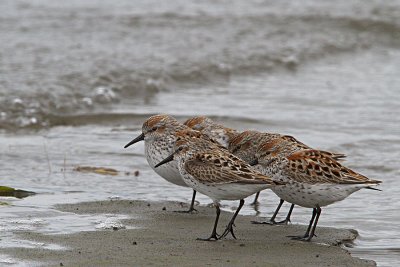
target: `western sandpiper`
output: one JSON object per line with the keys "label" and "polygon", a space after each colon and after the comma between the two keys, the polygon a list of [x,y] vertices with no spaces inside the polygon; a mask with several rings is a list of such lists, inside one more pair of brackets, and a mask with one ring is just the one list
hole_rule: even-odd
{"label": "western sandpiper", "polygon": [[215,122],[209,118],[201,116],[191,118],[184,122],[184,126],[185,125],[193,129],[201,132],[219,143],[223,146],[227,148],[230,140],[240,132],[224,126]]}
{"label": "western sandpiper", "polygon": [[[268,144],[268,148],[270,151],[277,150],[284,155],[297,151],[305,149],[311,149],[310,147],[302,143],[293,137],[291,136],[274,133],[263,133],[256,131],[245,131],[231,139],[228,148],[230,152],[249,163],[256,161],[256,153],[261,144]],[[294,207],[292,203],[285,220],[278,222],[274,221],[284,201],[285,200],[281,199],[272,217],[267,222],[252,222],[258,224],[286,224],[290,221],[290,217]],[[337,159],[341,159],[346,156],[343,154],[335,153],[324,151],[320,152]],[[269,170],[264,165],[262,168],[256,164],[254,167],[259,171],[267,175],[273,175],[273,173],[265,173]],[[258,192],[254,201],[256,204],[259,192]]]}
{"label": "western sandpiper", "polygon": [[269,173],[274,180],[278,181],[287,182],[283,186],[271,188],[281,199],[300,206],[313,209],[312,217],[306,232],[303,236],[292,237],[299,240],[310,241],[314,235],[318,220],[321,213],[321,208],[344,199],[353,193],[363,188],[379,190],[372,187],[382,182],[370,179],[343,166],[336,160],[322,151],[309,149],[291,152],[289,148],[285,153],[283,150],[288,149],[282,142],[279,146],[268,143],[262,144],[256,154],[257,162],[261,167],[265,169],[263,173]]}
{"label": "western sandpiper", "polygon": [[[184,124],[195,130],[199,131],[207,135],[211,138],[215,140],[225,147],[229,149],[231,141],[241,134],[240,132],[234,129],[226,127],[213,121],[213,120],[207,117],[203,116],[197,116],[199,117],[194,117],[187,120]],[[250,204],[256,206],[258,203],[258,197],[260,192],[257,192],[254,201]],[[247,157],[238,157],[246,161]],[[248,132],[257,132],[255,131],[245,131]]]}
{"label": "western sandpiper", "polygon": [[[195,137],[200,133],[190,130],[186,130],[177,132],[176,151],[155,166],[160,166],[174,160],[178,161],[178,166],[182,177],[187,184],[195,190],[209,196],[214,202],[216,209],[216,218],[213,230],[210,237],[203,239],[198,239],[207,241],[220,239],[231,233],[234,238],[236,238],[233,231],[234,221],[244,203],[244,198],[261,190],[274,187],[280,184],[280,182],[274,182],[268,177],[254,170],[245,162],[214,143],[208,141],[201,138]],[[220,200],[240,200],[239,206],[222,235],[217,236],[217,228],[220,212]]]}
{"label": "western sandpiper", "polygon": [[[228,150],[232,153],[248,163],[255,160],[255,153],[258,145],[265,141],[280,137],[280,134],[264,133],[252,130],[248,130],[236,135],[230,139],[228,146]],[[250,204],[257,205],[260,192],[257,192],[253,202]],[[255,168],[257,169],[257,165]]]}
{"label": "western sandpiper", "polygon": [[[180,186],[187,187],[187,184],[182,179],[178,168],[177,161],[172,161],[158,168],[154,167],[156,164],[171,154],[175,150],[173,150],[176,139],[176,132],[182,130],[190,128],[180,123],[174,118],[168,115],[153,115],[143,123],[141,134],[126,145],[125,144],[125,149],[131,145],[144,140],[145,144],[145,155],[148,163],[155,172],[169,182]],[[190,207],[188,211],[182,211],[185,212],[191,212],[195,211],[194,206],[196,192],[194,189]]]}

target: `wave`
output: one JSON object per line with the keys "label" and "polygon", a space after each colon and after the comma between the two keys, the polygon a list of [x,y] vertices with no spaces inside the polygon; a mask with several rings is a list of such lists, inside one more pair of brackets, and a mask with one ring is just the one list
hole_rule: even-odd
{"label": "wave", "polygon": [[[51,16],[39,16],[36,10],[25,7],[29,13],[21,20],[12,13],[0,18],[0,33],[4,36],[0,54],[2,61],[0,83],[0,128],[8,130],[23,128],[42,128],[57,125],[55,118],[73,117],[77,114],[94,114],[123,105],[127,99],[134,99],[138,105],[144,105],[162,91],[172,92],[178,89],[229,79],[232,75],[243,75],[284,70],[293,71],[311,60],[315,60],[341,53],[348,53],[377,46],[398,47],[400,40],[400,25],[397,16],[399,7],[375,7],[365,14],[352,13],[344,15],[326,10],[305,9],[299,12],[263,8],[256,12],[257,8],[253,6],[250,12],[188,12],[184,14],[170,11],[158,13],[151,12],[113,15],[103,11],[75,10],[75,14],[61,9],[52,9]],[[9,30],[9,25],[16,25],[16,31]]]}

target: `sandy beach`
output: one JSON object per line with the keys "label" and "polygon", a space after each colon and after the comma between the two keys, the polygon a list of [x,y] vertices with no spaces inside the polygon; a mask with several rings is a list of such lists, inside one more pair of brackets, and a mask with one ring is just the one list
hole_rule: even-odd
{"label": "sandy beach", "polygon": [[[250,221],[260,219],[252,216],[238,216],[236,223],[236,235],[238,239],[234,240],[231,236],[223,240],[212,242],[197,241],[196,237],[206,237],[210,234],[214,219],[214,207],[198,206],[196,214],[183,214],[172,211],[186,209],[187,205],[177,202],[154,202],[127,200],[113,200],[60,205],[55,207],[61,211],[82,214],[125,214],[132,218],[121,221],[127,229],[102,230],[60,235],[45,235],[33,232],[20,233],[21,238],[34,241],[61,245],[66,250],[53,250],[33,248],[6,248],[1,252],[25,262],[29,262],[42,266],[192,266],[337,266],[375,266],[375,262],[352,257],[347,251],[339,246],[354,239],[358,236],[355,230],[328,228],[321,227],[317,229],[317,235],[311,243],[290,240],[286,235],[295,235],[302,234],[305,230],[305,225],[272,226],[251,224]],[[227,223],[232,214],[227,212],[222,212],[219,227],[219,233]]]}

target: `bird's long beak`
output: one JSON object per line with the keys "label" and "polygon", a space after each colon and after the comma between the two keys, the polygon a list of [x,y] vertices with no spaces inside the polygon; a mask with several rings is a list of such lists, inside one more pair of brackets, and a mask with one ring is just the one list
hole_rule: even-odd
{"label": "bird's long beak", "polygon": [[258,162],[259,164],[258,159],[255,159],[250,162],[249,163],[250,166],[254,166],[258,164]]}
{"label": "bird's long beak", "polygon": [[174,154],[178,151],[173,152],[170,156],[169,156],[154,166],[156,168],[160,166],[173,160],[174,158]]}
{"label": "bird's long beak", "polygon": [[143,141],[144,139],[144,135],[143,133],[141,134],[137,137],[124,146],[124,148],[126,148],[132,145],[133,144],[138,143],[136,142]]}

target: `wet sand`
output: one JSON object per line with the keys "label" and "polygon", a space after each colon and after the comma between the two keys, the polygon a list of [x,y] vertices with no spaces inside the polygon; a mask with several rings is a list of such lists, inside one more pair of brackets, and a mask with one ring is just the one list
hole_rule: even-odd
{"label": "wet sand", "polygon": [[[41,265],[62,266],[201,266],[209,265],[220,266],[375,266],[375,262],[352,257],[350,253],[340,247],[340,245],[353,240],[358,236],[354,230],[327,228],[322,227],[317,229],[317,237],[310,243],[291,240],[285,236],[303,234],[306,229],[306,225],[273,226],[251,224],[250,221],[260,219],[253,216],[237,216],[235,233],[238,239],[234,240],[231,236],[224,240],[213,242],[196,241],[196,237],[206,237],[210,234],[216,210],[212,207],[197,206],[198,214],[185,214],[173,212],[175,210],[184,210],[188,207],[184,203],[172,202],[165,202],[161,203],[140,201],[114,200],[62,205],[56,207],[62,211],[83,214],[129,214],[133,219],[122,220],[128,229],[94,231],[60,235],[47,235],[31,232],[20,233],[21,238],[39,242],[58,244],[67,248],[66,250],[52,250],[32,248],[8,248],[1,252],[25,262],[35,262]],[[219,232],[223,230],[232,214],[225,212],[221,212]]]}

